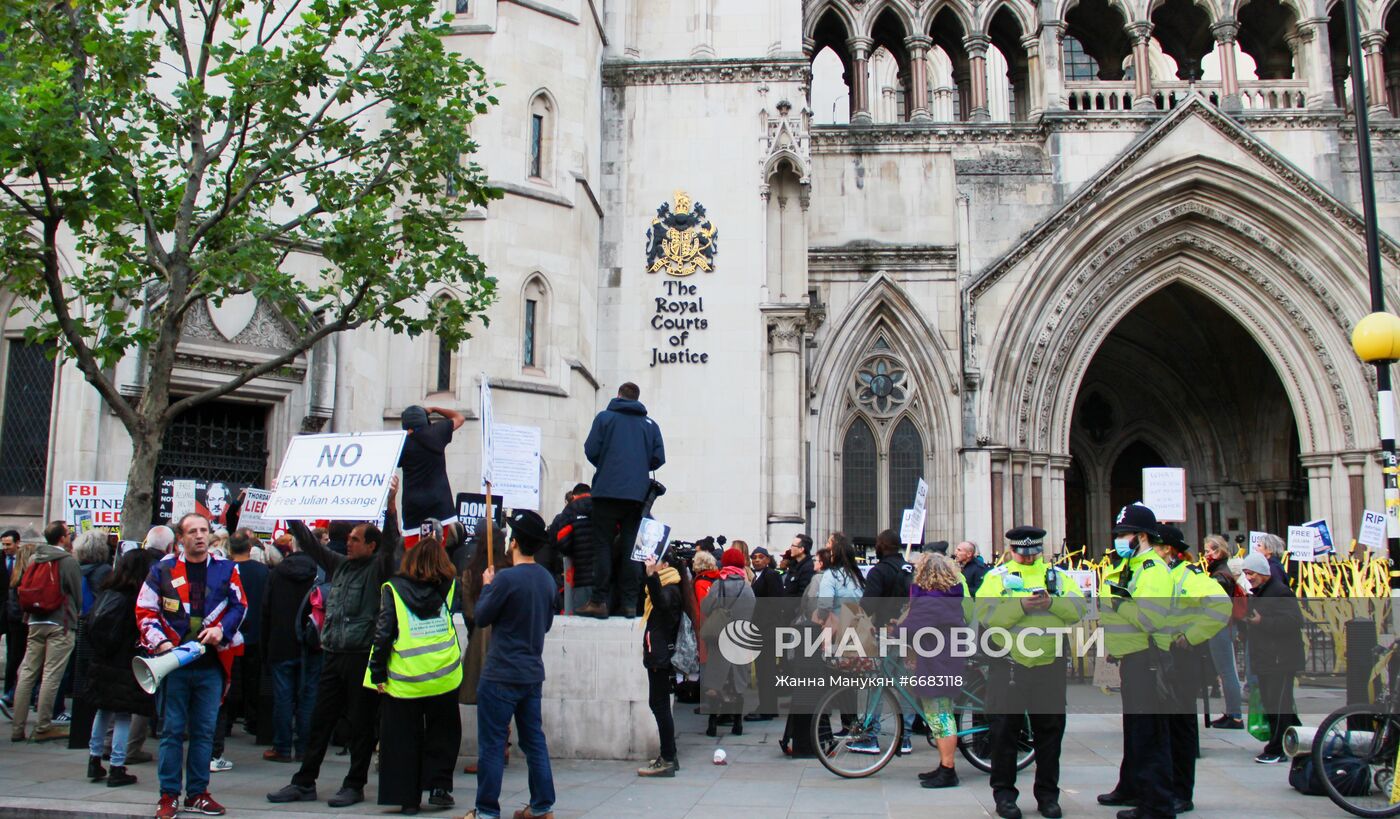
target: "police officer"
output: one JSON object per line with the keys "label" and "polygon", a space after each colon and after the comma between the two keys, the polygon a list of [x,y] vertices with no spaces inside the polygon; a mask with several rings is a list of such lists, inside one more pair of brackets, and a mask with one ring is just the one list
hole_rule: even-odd
{"label": "police officer", "polygon": [[1100,590],[1100,621],[1108,654],[1119,662],[1123,713],[1124,747],[1118,785],[1110,792],[1097,797],[1100,805],[1133,806],[1117,813],[1118,819],[1164,819],[1175,816],[1173,805],[1169,705],[1159,693],[1158,675],[1163,669],[1153,642],[1154,634],[1170,630],[1173,581],[1169,567],[1153,546],[1152,539],[1160,537],[1155,514],[1147,506],[1132,504],[1121,509],[1113,526],[1115,552],[1123,559],[1104,574]]}
{"label": "police officer", "polygon": [[975,597],[979,621],[984,625],[986,640],[1009,653],[990,662],[986,709],[989,722],[988,745],[992,752],[990,781],[998,817],[1017,819],[1023,815],[1017,806],[1016,767],[1019,734],[1028,716],[1037,760],[1034,791],[1040,815],[1053,818],[1063,816],[1059,803],[1059,760],[1066,721],[1067,653],[1061,635],[1049,630],[1069,627],[1084,617],[1084,601],[1076,583],[1061,571],[1048,565],[1042,557],[1046,532],[1033,526],[1019,526],[1006,533],[1012,560],[987,574]]}

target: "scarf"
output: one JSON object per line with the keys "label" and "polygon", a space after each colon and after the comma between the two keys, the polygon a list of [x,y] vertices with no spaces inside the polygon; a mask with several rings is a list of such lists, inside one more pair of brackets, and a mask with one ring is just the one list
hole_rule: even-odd
{"label": "scarf", "polygon": [[[680,580],[680,575],[677,569],[669,565],[664,565],[658,569],[657,576],[662,588],[671,585],[679,584]],[[644,603],[644,609],[643,618],[644,622],[648,620],[653,608],[653,600],[649,590]]]}

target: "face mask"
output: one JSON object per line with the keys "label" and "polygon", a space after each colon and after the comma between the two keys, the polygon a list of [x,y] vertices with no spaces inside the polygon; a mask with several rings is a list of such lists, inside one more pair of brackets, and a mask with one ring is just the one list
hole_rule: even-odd
{"label": "face mask", "polygon": [[1004,579],[1004,588],[1009,591],[1019,591],[1025,589],[1025,584],[1023,578],[1017,573],[1008,572]]}
{"label": "face mask", "polygon": [[1133,538],[1117,538],[1114,542],[1114,548],[1118,555],[1123,558],[1129,558],[1135,553],[1134,542]]}

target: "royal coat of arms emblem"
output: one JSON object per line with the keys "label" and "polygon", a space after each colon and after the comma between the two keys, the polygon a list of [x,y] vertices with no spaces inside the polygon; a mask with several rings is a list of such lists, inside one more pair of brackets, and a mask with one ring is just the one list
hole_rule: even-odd
{"label": "royal coat of arms emblem", "polygon": [[675,205],[673,211],[670,202],[660,205],[647,233],[648,244],[647,273],[663,272],[674,277],[690,276],[698,271],[713,272],[717,243],[717,230],[707,216],[703,204],[693,203],[687,193],[677,190],[674,195]]}

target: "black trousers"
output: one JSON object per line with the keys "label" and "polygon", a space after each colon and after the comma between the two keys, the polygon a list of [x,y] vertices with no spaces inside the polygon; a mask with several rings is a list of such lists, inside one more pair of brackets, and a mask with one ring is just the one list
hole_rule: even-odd
{"label": "black trousers", "polygon": [[776,680],[777,672],[777,661],[774,637],[775,632],[773,626],[765,623],[760,625],[762,642],[759,655],[755,662],[755,675],[758,691],[758,703],[756,709],[759,714],[776,714],[778,709]]}
{"label": "black trousers", "polygon": [[663,759],[675,761],[677,753],[671,695],[674,683],[674,670],[669,667],[659,670],[647,668],[649,706],[655,718],[660,738],[660,754]]}
{"label": "black trousers", "polygon": [[382,805],[419,806],[423,791],[440,788],[452,791],[454,770],[461,742],[461,726],[457,689],[439,695],[412,699],[384,696],[380,707],[381,721],[379,785],[378,803]]}
{"label": "black trousers", "polygon": [[609,606],[610,610],[623,607],[637,610],[641,581],[640,565],[630,559],[641,518],[642,505],[640,501],[594,497],[592,520],[595,538],[595,550],[593,567],[594,579],[591,601]]}
{"label": "black trousers", "polygon": [[[376,741],[382,697],[374,690],[362,686],[369,653],[327,652],[323,656],[323,662],[309,738],[301,767],[292,778],[292,783],[302,787],[314,787],[336,726],[342,717],[348,719],[350,767],[342,783],[343,788],[364,789]],[[456,750],[454,745],[449,763],[455,762]]]}
{"label": "black trousers", "polygon": [[1124,758],[1119,773],[1130,775],[1142,814],[1147,817],[1171,817],[1175,815],[1172,806],[1174,780],[1171,717],[1164,713],[1170,710],[1169,704],[1160,701],[1157,691],[1156,671],[1149,651],[1141,651],[1123,658],[1120,662],[1121,684],[1124,712]]}
{"label": "black trousers", "polygon": [[1263,753],[1274,755],[1282,755],[1282,736],[1288,728],[1299,725],[1293,691],[1294,673],[1287,671],[1282,672],[1257,672],[1261,702],[1266,713],[1271,731],[1271,735]]}
{"label": "black trousers", "polygon": [[7,625],[6,634],[6,667],[4,683],[4,692],[8,697],[12,697],[16,688],[18,674],[26,648],[28,629],[27,624],[21,622],[11,622]]}
{"label": "black trousers", "polygon": [[1066,666],[1061,660],[1037,667],[1025,667],[1010,661],[992,663],[989,670],[986,707],[989,725],[988,744],[992,750],[990,782],[996,802],[1015,801],[1018,797],[1016,764],[1019,735],[1028,718],[1033,737],[1036,770],[1033,791],[1036,801],[1058,800],[1061,750],[1066,724],[1065,712],[1067,685]]}

